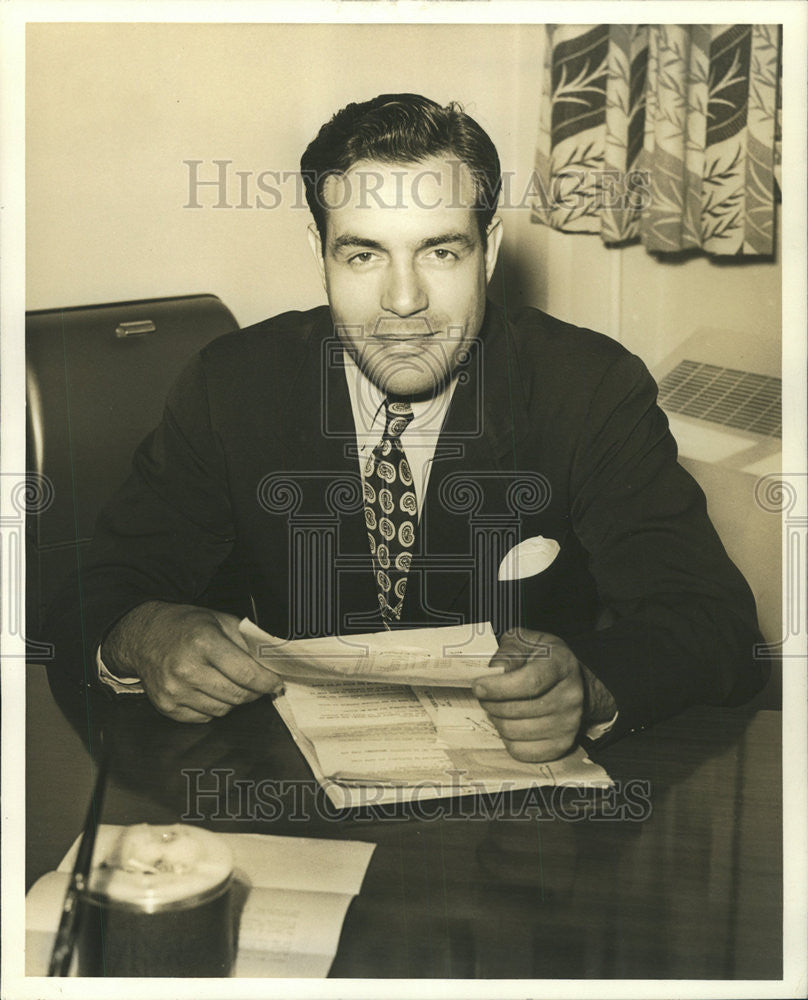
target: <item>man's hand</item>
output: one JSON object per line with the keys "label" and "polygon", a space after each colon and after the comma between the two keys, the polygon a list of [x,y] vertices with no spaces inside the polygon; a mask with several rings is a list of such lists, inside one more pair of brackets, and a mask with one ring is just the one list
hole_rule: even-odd
{"label": "man's hand", "polygon": [[488,667],[505,666],[505,674],[482,677],[475,682],[473,689],[514,759],[528,762],[541,762],[560,758],[575,745],[582,723],[605,721],[614,715],[615,703],[607,690],[577,659],[563,640],[553,635],[526,629],[506,632]]}
{"label": "man's hand", "polygon": [[178,721],[200,723],[227,714],[233,707],[282,690],[282,678],[253,660],[238,630],[238,619],[234,616],[198,607],[151,601],[138,606],[122,618],[109,633],[101,648],[101,658],[107,668],[120,677],[134,676],[140,679],[148,697],[160,712]]}

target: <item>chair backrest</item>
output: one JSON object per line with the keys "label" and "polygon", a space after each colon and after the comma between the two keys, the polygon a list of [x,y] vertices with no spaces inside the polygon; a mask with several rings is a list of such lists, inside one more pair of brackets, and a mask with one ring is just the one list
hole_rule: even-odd
{"label": "chair backrest", "polygon": [[216,296],[207,294],[28,312],[26,319],[27,421],[27,469],[44,478],[50,503],[27,518],[26,599],[27,637],[39,634],[42,613],[68,574],[77,568],[81,550],[89,543],[100,508],[127,476],[135,447],[160,420],[167,391],[191,355],[217,336],[239,327],[231,312]]}

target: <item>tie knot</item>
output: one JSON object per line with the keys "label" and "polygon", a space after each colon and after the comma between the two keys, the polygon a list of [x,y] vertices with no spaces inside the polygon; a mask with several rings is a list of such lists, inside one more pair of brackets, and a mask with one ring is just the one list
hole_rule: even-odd
{"label": "tie knot", "polygon": [[406,401],[393,401],[386,397],[385,401],[386,423],[384,434],[384,438],[395,438],[401,435],[413,419],[413,414],[410,403]]}

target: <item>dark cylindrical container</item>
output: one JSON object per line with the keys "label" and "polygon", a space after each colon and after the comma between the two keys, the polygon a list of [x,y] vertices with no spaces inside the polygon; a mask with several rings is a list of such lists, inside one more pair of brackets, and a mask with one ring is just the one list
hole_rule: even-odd
{"label": "dark cylindrical container", "polygon": [[144,824],[133,828],[141,846],[145,840],[169,837],[175,848],[179,838],[189,838],[196,851],[208,852],[201,865],[198,856],[185,871],[182,862],[158,860],[156,870],[153,864],[132,868],[140,863],[119,846],[111,858],[93,869],[87,890],[79,897],[78,968],[80,976],[156,977],[222,977],[230,974],[234,959],[234,932],[231,905],[232,866],[228,853],[215,845],[213,863],[209,860],[214,835],[191,827],[148,827]]}

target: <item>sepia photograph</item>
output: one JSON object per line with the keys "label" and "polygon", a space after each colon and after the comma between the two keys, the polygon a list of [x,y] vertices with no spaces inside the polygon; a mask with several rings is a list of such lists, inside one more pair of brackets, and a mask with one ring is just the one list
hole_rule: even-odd
{"label": "sepia photograph", "polygon": [[10,3],[3,14],[2,371],[3,997],[586,997],[793,997],[806,990],[806,253],[806,8],[798,3],[405,3]]}

